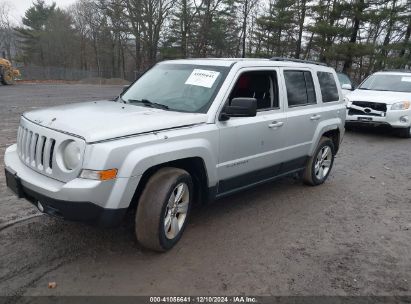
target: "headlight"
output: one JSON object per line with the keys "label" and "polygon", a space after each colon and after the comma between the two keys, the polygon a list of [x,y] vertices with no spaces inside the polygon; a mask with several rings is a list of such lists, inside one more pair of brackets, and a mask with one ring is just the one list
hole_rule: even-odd
{"label": "headlight", "polygon": [[405,110],[410,108],[410,101],[402,101],[404,102],[399,102],[394,104],[391,106],[391,110]]}
{"label": "headlight", "polygon": [[65,147],[62,153],[62,157],[64,165],[68,170],[72,170],[76,168],[77,168],[80,163],[81,157],[81,153],[79,145],[74,141],[70,141]]}

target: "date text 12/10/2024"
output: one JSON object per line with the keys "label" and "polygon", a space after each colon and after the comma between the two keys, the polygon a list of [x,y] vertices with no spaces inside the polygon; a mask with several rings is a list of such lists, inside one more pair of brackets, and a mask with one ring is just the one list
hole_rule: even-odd
{"label": "date text 12/10/2024", "polygon": [[157,297],[150,297],[150,303],[258,303],[258,299],[254,297],[242,296],[197,296],[193,297],[185,296],[161,296]]}

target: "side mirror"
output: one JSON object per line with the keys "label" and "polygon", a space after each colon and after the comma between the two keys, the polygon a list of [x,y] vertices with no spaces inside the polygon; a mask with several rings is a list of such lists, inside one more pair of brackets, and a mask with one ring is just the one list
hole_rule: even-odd
{"label": "side mirror", "polygon": [[233,98],[231,101],[231,105],[226,105],[223,110],[220,116],[220,120],[228,120],[230,116],[231,117],[252,117],[256,116],[257,112],[257,100],[254,98],[245,98],[239,97],[241,98]]}
{"label": "side mirror", "polygon": [[354,89],[352,85],[350,84],[342,84],[341,88],[347,90],[353,90]]}

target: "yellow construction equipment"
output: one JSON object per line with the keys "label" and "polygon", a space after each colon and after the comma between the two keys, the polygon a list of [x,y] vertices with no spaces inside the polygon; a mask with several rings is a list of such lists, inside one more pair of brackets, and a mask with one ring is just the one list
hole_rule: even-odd
{"label": "yellow construction equipment", "polygon": [[19,70],[13,68],[10,62],[10,61],[7,60],[3,58],[0,58],[0,82],[4,85],[8,85],[13,84],[15,83],[15,79],[20,76],[20,74]]}

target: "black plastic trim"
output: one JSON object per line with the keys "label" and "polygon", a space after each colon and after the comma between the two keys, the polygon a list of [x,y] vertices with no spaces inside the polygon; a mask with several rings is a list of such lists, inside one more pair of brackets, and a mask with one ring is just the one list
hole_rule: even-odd
{"label": "black plastic trim", "polygon": [[258,170],[250,172],[224,180],[219,181],[217,191],[214,189],[209,189],[211,195],[214,194],[215,198],[219,198],[227,196],[233,193],[241,191],[255,186],[264,183],[272,181],[281,177],[297,173],[304,170],[307,161],[309,157],[305,156],[275,165]]}
{"label": "black plastic trim", "polygon": [[59,200],[46,196],[27,188],[22,185],[24,196],[27,200],[37,207],[37,202],[40,201],[44,208],[44,213],[53,216],[66,219],[66,220],[83,222],[104,227],[114,227],[119,225],[122,221],[128,208],[112,209],[107,209],[90,202],[78,202]]}
{"label": "black plastic trim", "polygon": [[291,62],[302,63],[318,65],[324,66],[328,66],[326,63],[314,61],[299,59],[292,58],[278,57],[274,57],[270,58],[270,61],[280,61]]}

